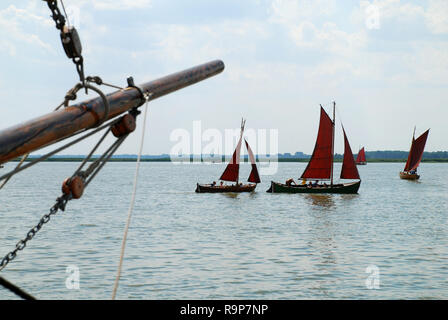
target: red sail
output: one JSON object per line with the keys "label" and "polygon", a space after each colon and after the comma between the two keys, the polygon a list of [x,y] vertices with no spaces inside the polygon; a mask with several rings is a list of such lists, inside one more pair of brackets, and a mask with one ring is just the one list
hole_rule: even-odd
{"label": "red sail", "polygon": [[359,163],[366,162],[366,159],[364,147],[363,147],[359,152],[357,156],[356,162]]}
{"label": "red sail", "polygon": [[343,127],[344,139],[344,156],[343,161],[340,178],[343,179],[360,179],[359,175],[351,148],[344,129]]}
{"label": "red sail", "polygon": [[428,130],[421,135],[421,136],[416,139],[413,138],[413,139],[410,151],[407,162],[405,166],[404,171],[408,171],[415,170],[419,165],[422,159],[424,149],[427,139],[429,132],[429,128]]}
{"label": "red sail", "polygon": [[232,158],[227,166],[225,170],[220,178],[220,180],[236,182],[238,182],[239,174],[239,164],[240,156],[241,142],[242,138],[240,135],[240,139],[234,152]]}
{"label": "red sail", "polygon": [[320,124],[315,147],[311,158],[306,168],[301,177],[303,179],[330,179],[332,169],[333,153],[332,144],[333,146],[333,122],[321,106]]}
{"label": "red sail", "polygon": [[256,164],[256,160],[251,148],[250,147],[246,139],[245,138],[245,142],[248,153],[251,163],[252,169],[248,179],[248,182],[256,183],[260,183],[261,182],[257,168]]}

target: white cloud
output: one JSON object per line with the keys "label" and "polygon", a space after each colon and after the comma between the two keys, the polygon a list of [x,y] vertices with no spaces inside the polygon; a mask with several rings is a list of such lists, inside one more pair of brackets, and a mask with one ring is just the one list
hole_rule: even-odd
{"label": "white cloud", "polygon": [[73,6],[90,6],[97,10],[124,10],[141,9],[150,7],[152,2],[151,0],[97,0],[93,1],[87,0],[83,0],[79,1],[65,1],[66,6],[72,5]]}
{"label": "white cloud", "polygon": [[270,10],[270,21],[273,22],[285,24],[297,24],[304,20],[311,20],[315,17],[334,13],[336,6],[336,0],[272,0]]}
{"label": "white cloud", "polygon": [[426,22],[429,29],[432,33],[439,34],[448,34],[448,1],[444,0],[430,0],[428,8],[425,14]]}
{"label": "white cloud", "polygon": [[396,23],[414,23],[419,19],[423,19],[428,30],[430,32],[434,34],[448,34],[448,1],[444,0],[428,0],[426,8],[421,4],[404,3],[399,0],[375,0],[373,1],[361,0],[359,7],[354,10],[352,16],[352,21],[357,24],[364,24],[366,18],[366,8],[373,6],[378,8],[380,20]]}
{"label": "white cloud", "polygon": [[297,46],[318,49],[341,55],[350,56],[356,53],[365,46],[368,37],[363,29],[358,32],[351,33],[343,31],[337,28],[336,24],[329,22],[325,23],[319,30],[313,23],[306,21],[296,26],[292,26],[289,33]]}
{"label": "white cloud", "polygon": [[38,28],[35,26],[51,26],[51,20],[42,17],[29,10],[17,8],[15,5],[11,5],[5,9],[0,10],[0,32],[2,40],[0,43],[0,50],[8,51],[10,55],[15,55],[17,51],[16,47],[18,43],[27,43],[32,45],[36,45],[44,49],[48,52],[54,51],[52,47],[41,39],[38,35],[31,32],[23,31],[26,29],[30,30],[32,25],[34,29]]}

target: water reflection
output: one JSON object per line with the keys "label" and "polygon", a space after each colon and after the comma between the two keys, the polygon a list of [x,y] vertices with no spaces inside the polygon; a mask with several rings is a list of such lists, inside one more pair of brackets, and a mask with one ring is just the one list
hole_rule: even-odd
{"label": "water reflection", "polygon": [[325,194],[308,194],[307,193],[306,198],[313,206],[317,206],[321,207],[330,208],[334,207],[335,203],[334,202],[333,195]]}
{"label": "water reflection", "polygon": [[239,193],[234,193],[227,192],[223,193],[220,193],[223,195],[228,198],[236,199],[238,197]]}

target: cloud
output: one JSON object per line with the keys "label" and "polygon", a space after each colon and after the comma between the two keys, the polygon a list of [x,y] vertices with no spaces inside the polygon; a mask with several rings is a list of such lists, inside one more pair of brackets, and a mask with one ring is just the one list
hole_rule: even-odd
{"label": "cloud", "polygon": [[67,2],[66,5],[77,6],[90,6],[97,10],[127,10],[140,9],[147,8],[151,6],[152,2],[151,0],[97,0],[93,1],[87,0],[81,0],[83,1],[78,1],[68,4]]}
{"label": "cloud", "polygon": [[411,25],[416,23],[419,19],[423,20],[429,32],[433,34],[448,34],[448,1],[444,0],[428,0],[426,8],[423,4],[402,3],[400,0],[376,0],[372,1],[362,0],[359,5],[359,7],[354,10],[352,16],[352,21],[360,25],[365,23],[367,14],[366,11],[369,7],[377,8],[379,14],[379,18],[382,23],[385,22],[396,24],[400,24],[407,23]]}
{"label": "cloud", "polygon": [[324,23],[323,28],[317,28],[312,22],[305,21],[296,26],[291,26],[290,35],[297,46],[311,48],[346,56],[353,55],[365,46],[367,42],[367,36],[365,31],[361,30],[357,32],[350,33],[339,29],[336,24],[329,22]]}
{"label": "cloud", "polygon": [[432,33],[437,34],[448,34],[448,1],[444,0],[430,0],[428,8],[425,14],[426,22],[427,26]]}
{"label": "cloud", "polygon": [[5,9],[0,10],[0,33],[2,40],[0,43],[0,50],[6,51],[12,56],[17,53],[17,45],[20,43],[26,43],[32,45],[36,45],[44,49],[48,52],[54,52],[53,48],[47,43],[42,40],[37,34],[27,31],[31,29],[36,30],[43,26],[47,27],[51,26],[51,20],[44,18],[29,10],[17,8],[15,5],[11,5]]}
{"label": "cloud", "polygon": [[336,4],[336,0],[272,0],[269,10],[270,14],[270,21],[272,22],[290,25],[299,23],[304,20],[310,20],[318,16],[328,16],[335,12]]}

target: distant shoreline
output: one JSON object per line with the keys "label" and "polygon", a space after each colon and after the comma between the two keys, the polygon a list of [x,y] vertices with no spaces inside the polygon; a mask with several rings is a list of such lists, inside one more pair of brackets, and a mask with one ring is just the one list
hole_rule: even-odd
{"label": "distant shoreline", "polygon": [[[173,161],[169,158],[142,158],[140,162],[184,162],[189,163],[195,162],[195,163],[199,162],[199,159],[190,160],[186,159],[181,159],[177,161]],[[45,160],[43,162],[80,162],[84,160],[83,158],[63,157],[58,157]],[[406,162],[406,159],[368,159],[367,163],[389,163]],[[309,159],[297,158],[279,158],[275,160],[278,162],[300,162],[305,163],[309,162]],[[135,162],[138,160],[135,158],[112,158],[108,161],[113,162]],[[448,163],[448,159],[422,159],[422,162],[431,163]],[[224,163],[227,161],[220,161],[218,160],[212,161],[208,159],[204,159],[200,162],[209,163]],[[257,159],[257,162],[269,162],[269,159]],[[334,162],[338,163],[342,162],[342,159],[335,159]],[[19,162],[21,159],[15,159],[10,162]],[[25,161],[27,162],[31,161],[36,158],[30,158]],[[243,160],[242,158],[241,162],[247,162],[247,159]]]}

